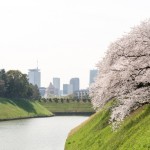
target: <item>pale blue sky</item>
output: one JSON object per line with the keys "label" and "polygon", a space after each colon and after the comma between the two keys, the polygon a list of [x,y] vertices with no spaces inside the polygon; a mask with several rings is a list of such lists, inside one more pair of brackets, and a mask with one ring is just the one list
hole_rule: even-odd
{"label": "pale blue sky", "polygon": [[48,86],[53,77],[61,77],[61,83],[68,83],[71,77],[80,77],[81,88],[85,88],[88,87],[89,79],[89,70],[95,68],[96,63],[103,57],[110,43],[130,30],[130,28],[138,24],[143,20],[148,19],[150,14],[150,1],[148,0],[95,0],[12,0],[1,0],[0,3],[0,59],[0,68],[5,68],[6,70],[13,69],[19,69],[24,73],[28,73],[28,69],[35,68],[37,59],[39,62],[39,68],[41,69],[42,79],[42,86]]}

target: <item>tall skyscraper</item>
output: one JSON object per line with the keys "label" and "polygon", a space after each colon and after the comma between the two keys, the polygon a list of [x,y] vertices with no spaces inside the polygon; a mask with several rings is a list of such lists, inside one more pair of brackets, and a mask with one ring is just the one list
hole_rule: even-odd
{"label": "tall skyscraper", "polygon": [[68,84],[63,84],[63,95],[67,95],[68,93]]}
{"label": "tall skyscraper", "polygon": [[94,69],[92,70],[90,70],[90,79],[89,84],[94,83],[95,79],[96,78],[98,74],[98,70]]}
{"label": "tall skyscraper", "polygon": [[68,95],[73,93],[73,86],[69,84],[63,84],[63,95]]}
{"label": "tall skyscraper", "polygon": [[60,78],[53,78],[53,85],[55,89],[55,95],[60,95]]}
{"label": "tall skyscraper", "polygon": [[41,88],[41,74],[39,69],[38,68],[36,69],[29,69],[28,76],[29,80],[29,84],[30,83],[34,85],[37,85],[39,89],[40,86]]}
{"label": "tall skyscraper", "polygon": [[73,92],[79,91],[80,87],[80,83],[79,78],[72,78],[70,81],[70,86],[71,84],[73,88]]}

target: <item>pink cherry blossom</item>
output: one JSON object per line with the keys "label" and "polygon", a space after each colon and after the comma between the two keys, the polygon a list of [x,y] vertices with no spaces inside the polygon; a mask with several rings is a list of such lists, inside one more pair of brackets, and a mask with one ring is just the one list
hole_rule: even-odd
{"label": "pink cherry blossom", "polygon": [[110,45],[108,48],[106,55],[101,62],[99,62],[97,66],[99,71],[99,74],[95,81],[95,83],[91,85],[90,90],[90,95],[92,99],[92,104],[95,109],[99,109],[103,107],[107,102],[114,98],[118,101],[118,105],[112,109],[112,113],[111,116],[110,121],[114,122],[117,121],[117,122],[121,121],[128,115],[133,111],[146,103],[150,103],[150,20],[147,20],[136,27],[132,28],[130,32]]}

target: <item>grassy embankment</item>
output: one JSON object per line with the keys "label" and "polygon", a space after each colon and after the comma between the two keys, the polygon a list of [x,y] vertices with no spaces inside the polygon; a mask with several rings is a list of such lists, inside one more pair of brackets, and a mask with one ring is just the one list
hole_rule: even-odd
{"label": "grassy embankment", "polygon": [[94,108],[93,110],[92,106],[91,102],[87,102],[79,101],[80,102],[75,101],[63,102],[63,103],[60,101],[56,102],[52,101],[54,102],[40,102],[41,106],[42,105],[50,111],[54,113],[57,112],[94,112]]}
{"label": "grassy embankment", "polygon": [[24,100],[13,100],[2,98],[0,98],[0,120],[6,120],[18,118],[22,118],[37,117],[51,116],[53,114],[50,112],[42,106],[37,102],[33,102]]}
{"label": "grassy embankment", "polygon": [[112,106],[112,102],[109,102],[103,109],[92,116],[86,121],[82,124],[71,131],[66,142],[65,149],[66,150],[150,150],[150,105],[146,105],[140,108],[134,112],[128,117],[125,120],[120,127],[117,132],[113,132],[111,126],[108,122],[109,122],[110,114],[110,109],[108,109]]}

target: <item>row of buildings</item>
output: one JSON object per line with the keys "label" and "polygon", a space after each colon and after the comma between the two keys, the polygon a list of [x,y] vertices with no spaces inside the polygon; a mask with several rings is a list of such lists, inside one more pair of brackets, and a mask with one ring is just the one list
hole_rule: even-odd
{"label": "row of buildings", "polygon": [[63,88],[61,91],[60,86],[60,78],[53,78],[53,82],[49,84],[51,85],[48,86],[48,88],[46,88],[45,93],[43,96],[46,98],[56,96],[65,96],[70,95],[74,93],[75,93],[75,92],[80,90],[80,82],[79,78],[71,78],[69,83],[65,84],[63,84]]}
{"label": "row of buildings", "polygon": [[[31,83],[38,86],[41,96],[46,98],[56,96],[65,96],[73,94],[78,98],[80,98],[84,97],[88,95],[88,89],[80,89],[80,79],[78,77],[74,78],[71,78],[69,83],[63,84],[63,88],[61,91],[60,86],[60,78],[53,78],[53,82],[51,83],[50,84],[48,88],[42,87],[41,86],[41,74],[39,69],[38,68],[36,69],[29,69],[28,76],[30,84]],[[89,84],[93,83],[98,73],[98,70],[90,70],[90,77]]]}

